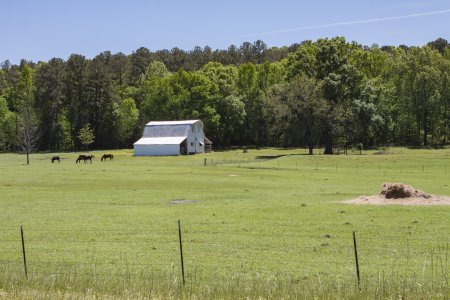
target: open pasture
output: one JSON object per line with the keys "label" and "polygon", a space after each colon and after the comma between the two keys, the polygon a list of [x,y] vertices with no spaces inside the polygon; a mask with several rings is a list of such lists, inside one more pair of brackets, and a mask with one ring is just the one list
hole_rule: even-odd
{"label": "open pasture", "polygon": [[[177,157],[133,157],[131,150],[107,151],[115,156],[112,161],[100,162],[103,152],[91,152],[95,157],[92,163],[74,163],[80,153],[58,153],[62,162],[51,163],[52,153],[32,154],[30,166],[25,165],[24,155],[0,154],[0,271],[0,297],[87,297],[94,296],[168,298],[188,297],[199,298],[310,298],[396,298],[403,296],[410,298],[449,298],[449,258],[450,206],[362,206],[343,204],[342,200],[378,193],[383,182],[403,182],[430,193],[450,195],[450,150],[413,150],[393,148],[385,150],[330,156],[317,155],[307,156],[304,149],[251,149],[244,155],[241,150]],[[181,221],[186,285],[182,286],[177,220]],[[356,233],[361,281],[358,289],[352,231]],[[25,278],[20,230],[23,225],[28,279]]]}

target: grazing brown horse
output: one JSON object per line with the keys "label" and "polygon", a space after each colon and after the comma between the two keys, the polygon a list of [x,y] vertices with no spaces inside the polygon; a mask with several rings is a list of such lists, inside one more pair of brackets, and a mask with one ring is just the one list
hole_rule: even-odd
{"label": "grazing brown horse", "polygon": [[87,156],[83,155],[79,155],[79,156],[76,161],[76,163],[80,162],[81,160],[85,160],[85,157]]}
{"label": "grazing brown horse", "polygon": [[58,156],[54,156],[51,158],[51,162],[54,163],[54,161],[58,161],[59,164],[60,160],[60,157]]}
{"label": "grazing brown horse", "polygon": [[94,157],[94,155],[79,155],[79,156],[76,161],[76,163],[80,162],[81,160],[85,161],[83,162],[86,163],[88,159],[92,165],[92,160]]}
{"label": "grazing brown horse", "polygon": [[101,159],[101,161],[105,161],[109,158],[110,161],[113,160],[113,156],[114,158],[113,154],[104,154]]}

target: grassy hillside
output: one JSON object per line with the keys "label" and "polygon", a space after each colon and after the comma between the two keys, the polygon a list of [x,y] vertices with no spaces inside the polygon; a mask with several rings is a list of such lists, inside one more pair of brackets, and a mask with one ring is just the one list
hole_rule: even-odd
{"label": "grassy hillside", "polygon": [[[330,156],[316,155],[307,157],[305,150],[261,149],[244,154],[240,151],[227,151],[193,156],[167,157],[133,157],[130,150],[112,151],[116,158],[111,162],[100,162],[101,152],[92,152],[96,157],[92,164],[74,164],[79,153],[63,153],[61,163],[50,163],[51,153],[32,154],[30,166],[25,165],[25,156],[13,154],[0,154],[0,262],[0,297],[92,297],[97,296],[167,298],[189,297],[200,298],[310,298],[396,298],[400,296],[449,298],[449,258],[450,206],[358,206],[343,204],[342,200],[378,193],[383,182],[404,182],[430,193],[450,195],[450,150],[413,150],[394,148],[383,151]],[[181,220],[186,281],[182,287],[177,222]],[[360,290],[357,285],[352,231],[356,232],[361,275]],[[20,234],[23,225],[29,278],[25,280]]]}

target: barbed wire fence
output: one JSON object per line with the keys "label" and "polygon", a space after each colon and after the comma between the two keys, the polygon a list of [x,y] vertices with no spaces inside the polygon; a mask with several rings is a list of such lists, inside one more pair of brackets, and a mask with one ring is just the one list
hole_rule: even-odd
{"label": "barbed wire fence", "polygon": [[280,157],[270,158],[238,157],[237,158],[221,159],[213,159],[204,158],[203,162],[203,166],[223,166],[247,169],[283,170],[298,171],[315,171],[338,172],[357,172],[386,173],[404,174],[411,173],[435,173],[450,174],[450,168],[445,164],[436,166],[428,163],[400,162],[395,160],[391,161],[384,161],[377,164],[364,162],[344,162],[316,161],[313,163],[299,159],[295,159],[290,161],[280,161]]}
{"label": "barbed wire fence", "polygon": [[[0,229],[1,239],[0,269],[3,269],[3,274],[22,272],[25,278],[44,276],[59,276],[71,278],[82,277],[104,278],[117,277],[137,280],[143,277],[159,278],[164,277],[179,277],[182,283],[200,278],[204,275],[208,278],[224,280],[237,276],[251,280],[256,277],[265,278],[271,277],[304,279],[316,277],[361,281],[361,278],[376,277],[383,274],[404,279],[437,280],[449,280],[450,250],[448,237],[427,237],[375,235],[367,232],[349,231],[348,235],[316,234],[307,235],[264,232],[215,230],[207,231],[182,228],[179,222],[178,227],[174,226],[174,230],[77,230],[33,228],[7,229]],[[282,238],[282,243],[274,238]]]}

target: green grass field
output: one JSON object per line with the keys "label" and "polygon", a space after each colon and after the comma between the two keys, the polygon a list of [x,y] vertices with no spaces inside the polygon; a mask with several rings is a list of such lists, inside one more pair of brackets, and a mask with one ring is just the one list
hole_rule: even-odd
{"label": "green grass field", "polygon": [[[116,158],[111,162],[100,162],[101,152],[92,152],[96,157],[92,164],[74,164],[79,153],[61,153],[61,163],[49,163],[53,153],[33,154],[27,167],[24,155],[0,154],[0,272],[0,298],[115,298],[257,298],[270,299],[289,298],[348,299],[449,298],[450,232],[450,206],[375,206],[342,204],[342,200],[378,193],[383,182],[400,182],[410,184],[429,193],[450,195],[450,149],[432,150],[411,150],[393,147],[379,154],[375,151],[331,156],[307,156],[304,149],[250,149],[246,155],[239,151],[226,151],[200,155],[173,157],[132,157],[132,150],[112,151]],[[186,284],[182,286],[177,220],[181,220]],[[358,289],[352,234],[356,231],[361,281]],[[28,278],[25,278],[20,231],[21,224],[24,230]],[[176,204],[172,200],[192,200]]]}

